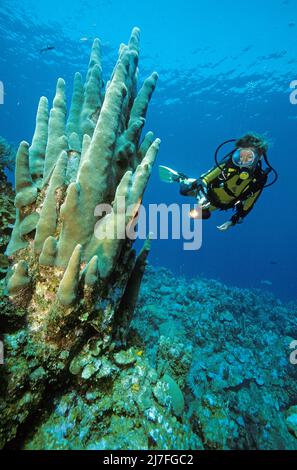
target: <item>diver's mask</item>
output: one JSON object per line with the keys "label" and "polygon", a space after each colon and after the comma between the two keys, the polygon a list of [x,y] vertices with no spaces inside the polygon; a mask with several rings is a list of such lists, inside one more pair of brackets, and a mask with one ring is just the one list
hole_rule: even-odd
{"label": "diver's mask", "polygon": [[260,159],[260,155],[252,148],[239,148],[233,153],[232,158],[233,164],[239,168],[240,168],[240,179],[245,180],[249,178],[253,173]]}

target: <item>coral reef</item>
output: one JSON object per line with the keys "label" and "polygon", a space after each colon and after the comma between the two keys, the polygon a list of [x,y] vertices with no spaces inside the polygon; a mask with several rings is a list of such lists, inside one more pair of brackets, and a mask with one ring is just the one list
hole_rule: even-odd
{"label": "coral reef", "polygon": [[297,438],[297,404],[296,406],[292,406],[292,407],[288,409],[287,413],[287,417],[286,419],[289,431]]}
{"label": "coral reef", "polygon": [[4,138],[0,136],[0,163],[1,173],[5,168],[11,171],[14,169],[15,161],[15,152],[14,147],[7,142]]}
{"label": "coral reef", "polygon": [[[5,283],[0,318],[6,333],[4,337],[5,366],[1,368],[1,414],[0,447],[12,440],[41,403],[49,389],[54,390],[62,380],[66,383],[71,372],[79,370],[83,379],[108,377],[113,370],[108,356],[123,346],[136,302],[149,248],[148,240],[137,259],[125,229],[136,221],[138,208],[143,196],[160,143],[149,131],[141,141],[148,105],[157,82],[157,74],[153,73],[137,91],[139,44],[139,31],[136,27],[132,32],[128,45],[121,44],[118,61],[105,89],[102,78],[100,42],[95,39],[85,83],[79,73],[75,75],[71,106],[67,115],[65,80],[58,80],[52,108],[49,113],[48,101],[44,96],[40,99],[32,145],[22,141],[17,151],[15,173],[15,192],[16,221],[6,252],[12,264]],[[97,337],[96,347],[101,358],[94,363],[78,363],[85,346],[92,337]],[[134,209],[127,212],[123,204]]]}
{"label": "coral reef", "polygon": [[[78,363],[71,365],[76,378],[67,392],[55,398],[53,410],[22,444],[24,449],[55,449],[122,450],[133,449],[137,450],[154,449],[198,449],[202,447],[199,437],[192,432],[190,424],[180,418],[182,410],[175,390],[168,386],[167,382],[159,377],[155,369],[150,366],[143,352],[133,345],[125,352],[98,358],[96,349],[92,344],[87,355],[82,355]],[[98,375],[98,362],[102,364]],[[79,374],[82,366],[83,373]]]}
{"label": "coral reef", "polygon": [[290,361],[290,345],[296,334],[296,321],[297,305],[293,303],[286,305],[268,293],[228,287],[216,281],[199,278],[188,280],[183,278],[177,279],[166,269],[149,267],[146,272],[139,303],[132,325],[145,342],[146,350],[150,352],[150,362],[158,371],[171,374],[179,384],[185,400],[184,418],[185,413],[193,431],[200,439],[205,449],[297,449],[296,426],[297,369]]}
{"label": "coral reef", "polygon": [[4,254],[10,239],[15,218],[14,193],[11,185],[7,180],[5,169],[12,170],[14,166],[15,157],[15,153],[12,146],[8,144],[4,138],[0,137],[0,235],[0,280],[6,275],[9,264],[8,257]]}
{"label": "coral reef", "polygon": [[[71,362],[70,369],[73,378],[53,398],[53,405],[34,425],[21,444],[24,449],[152,449],[297,449],[296,426],[296,391],[296,367],[289,362],[290,348],[295,326],[296,304],[284,305],[272,296],[261,292],[227,287],[216,281],[197,278],[190,281],[175,277],[164,269],[147,266],[136,311],[133,317],[126,348],[117,351],[101,352],[102,343],[98,337],[91,337]],[[35,376],[43,373],[37,369]]]}
{"label": "coral reef", "polygon": [[[3,241],[10,264],[5,280],[0,283],[0,317],[5,363],[0,366],[0,447],[18,449],[247,449],[297,449],[297,368],[289,362],[290,348],[296,332],[296,304],[285,305],[268,293],[227,287],[215,280],[175,278],[167,269],[146,267],[150,244],[150,235],[137,257],[125,229],[136,223],[138,210],[161,142],[150,132],[141,140],[148,105],[157,82],[157,74],[153,73],[137,90],[139,43],[139,30],[135,28],[127,45],[121,45],[117,64],[105,89],[103,84],[99,40],[94,42],[85,83],[79,73],[75,75],[70,111],[67,115],[65,82],[59,78],[51,112],[46,97],[40,99],[32,145],[22,141],[17,152],[15,174],[15,198],[16,218],[12,234]],[[13,216],[11,207],[5,205],[0,219],[5,229],[9,231]],[[4,157],[9,147],[1,143]],[[124,205],[133,207],[128,213],[124,209]],[[2,196],[7,186],[4,178]]]}

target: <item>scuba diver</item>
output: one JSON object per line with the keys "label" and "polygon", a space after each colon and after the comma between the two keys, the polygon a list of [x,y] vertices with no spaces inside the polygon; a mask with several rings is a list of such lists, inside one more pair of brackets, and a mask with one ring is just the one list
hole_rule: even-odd
{"label": "scuba diver", "polygon": [[[270,164],[267,157],[268,144],[263,136],[253,133],[249,133],[238,139],[233,139],[222,143],[216,151],[215,156],[216,166],[206,173],[202,175],[197,179],[192,179],[167,167],[161,166],[159,168],[161,181],[171,183],[176,182],[180,183],[180,194],[187,196],[194,196],[202,210],[202,219],[210,219],[212,211],[233,209],[234,213],[230,220],[217,227],[222,232],[226,231],[231,227],[241,223],[253,208],[264,188],[271,186],[277,181],[278,175],[276,171]],[[222,147],[231,142],[235,142],[235,148],[230,152],[219,162],[218,155]],[[193,219],[201,216],[198,211],[193,210],[190,215]],[[272,171],[275,179],[267,185],[268,176]],[[263,168],[262,159],[266,164],[266,168]]]}

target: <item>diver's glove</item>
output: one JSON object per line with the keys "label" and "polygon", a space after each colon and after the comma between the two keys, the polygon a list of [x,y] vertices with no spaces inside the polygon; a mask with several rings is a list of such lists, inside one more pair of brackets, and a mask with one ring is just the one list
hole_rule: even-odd
{"label": "diver's glove", "polygon": [[227,231],[230,228],[238,224],[242,224],[244,220],[243,217],[241,217],[236,214],[231,218],[231,220],[226,222],[220,226],[217,226],[218,229],[223,232],[223,231]]}
{"label": "diver's glove", "polygon": [[217,226],[218,230],[221,230],[219,231],[224,232],[231,228],[231,227],[235,225],[233,223],[232,221],[228,221],[219,226]]}

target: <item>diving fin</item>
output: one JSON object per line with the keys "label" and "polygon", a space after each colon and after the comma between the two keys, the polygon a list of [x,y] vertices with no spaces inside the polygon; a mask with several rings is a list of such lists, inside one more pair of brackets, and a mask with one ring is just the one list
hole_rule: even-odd
{"label": "diving fin", "polygon": [[168,167],[159,165],[159,174],[161,181],[166,182],[164,183],[169,183],[180,182],[182,178],[183,180],[184,175],[179,174],[179,173],[174,170],[173,170]]}

